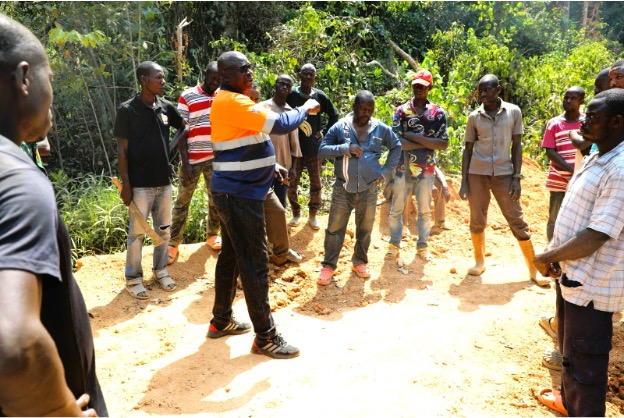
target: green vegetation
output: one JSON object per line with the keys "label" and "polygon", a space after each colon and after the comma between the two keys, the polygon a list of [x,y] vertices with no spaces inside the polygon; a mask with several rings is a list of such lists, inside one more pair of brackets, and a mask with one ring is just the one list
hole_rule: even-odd
{"label": "green vegetation", "polygon": [[[165,96],[175,102],[183,88],[197,83],[206,64],[228,49],[243,50],[256,65],[255,76],[265,97],[269,97],[275,77],[282,72],[294,75],[303,63],[313,62],[318,70],[317,86],[328,93],[343,115],[349,111],[356,91],[366,88],[376,94],[376,116],[389,124],[395,108],[411,96],[410,75],[422,66],[433,72],[435,88],[430,93],[431,100],[446,108],[449,118],[450,147],[438,153],[441,167],[450,174],[460,172],[463,131],[468,114],[478,105],[474,92],[478,79],[488,72],[500,76],[504,99],[519,105],[524,113],[524,153],[544,163],[539,144],[546,120],[561,112],[561,96],[566,87],[579,84],[591,95],[595,73],[617,60],[624,44],[622,2],[191,2],[54,2],[2,2],[0,10],[27,25],[45,44],[55,74],[54,127],[48,136],[53,150],[47,166],[58,193],[58,201],[73,238],[77,255],[122,250],[125,242],[126,212],[108,178],[116,173],[116,155],[113,128],[117,106],[134,95],[138,85],[133,71],[142,60],[155,60],[165,68],[168,84]],[[206,195],[200,187],[194,199],[185,236],[187,242],[200,242],[205,236]],[[327,163],[323,183],[331,186],[331,163]],[[305,190],[300,203],[307,204]]]}

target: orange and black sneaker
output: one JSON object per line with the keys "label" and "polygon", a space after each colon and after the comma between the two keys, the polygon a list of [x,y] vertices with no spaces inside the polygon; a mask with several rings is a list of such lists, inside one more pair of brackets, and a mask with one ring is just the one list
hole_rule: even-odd
{"label": "orange and black sneaker", "polygon": [[233,317],[230,322],[227,326],[220,330],[211,322],[209,328],[207,336],[210,338],[214,339],[229,335],[236,335],[243,334],[249,332],[251,328],[251,324],[237,321]]}
{"label": "orange and black sneaker", "polygon": [[255,338],[251,349],[251,353],[265,355],[277,359],[286,359],[298,357],[300,353],[299,349],[289,344],[278,334],[270,339],[264,339],[257,337]]}

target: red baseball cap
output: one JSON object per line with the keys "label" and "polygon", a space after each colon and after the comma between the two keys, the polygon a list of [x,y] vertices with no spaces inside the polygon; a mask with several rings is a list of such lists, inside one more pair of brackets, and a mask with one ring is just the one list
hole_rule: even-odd
{"label": "red baseball cap", "polygon": [[432,82],[432,74],[428,71],[423,69],[416,72],[412,79],[412,85],[416,84],[420,84],[425,86],[429,86]]}

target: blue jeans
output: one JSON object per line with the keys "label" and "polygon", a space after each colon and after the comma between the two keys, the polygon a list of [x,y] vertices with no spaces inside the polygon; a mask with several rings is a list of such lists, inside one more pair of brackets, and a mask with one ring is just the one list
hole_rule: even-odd
{"label": "blue jeans", "polygon": [[327,229],[326,228],[324,244],[325,254],[322,266],[336,270],[339,255],[343,244],[347,226],[351,213],[355,208],[356,232],[356,239],[352,261],[354,266],[368,262],[367,252],[370,245],[373,226],[376,212],[377,184],[372,185],[368,190],[354,193],[348,193],[341,184],[335,183],[333,190]]}
{"label": "blue jeans", "polygon": [[392,200],[388,223],[390,238],[390,243],[398,247],[400,244],[402,236],[403,218],[404,209],[407,202],[407,198],[411,193],[413,185],[411,178],[403,174],[395,176],[392,188]]}
{"label": "blue jeans", "polygon": [[389,220],[390,243],[394,245],[399,246],[402,234],[402,217],[404,209],[409,193],[412,189],[416,198],[418,211],[417,223],[418,235],[417,248],[424,248],[428,246],[427,242],[430,234],[431,226],[431,216],[432,190],[434,179],[433,174],[425,174],[425,177],[421,179],[406,179],[404,175],[400,177],[395,177],[393,188],[393,193],[392,206],[390,211]]}
{"label": "blue jeans", "polygon": [[257,335],[262,338],[272,338],[276,333],[275,325],[270,310],[268,286],[268,256],[265,232],[264,201],[241,198],[222,193],[213,193],[213,198],[221,220],[222,248],[218,258],[215,270],[215,295],[212,324],[221,330],[229,324],[232,317],[232,306],[236,292],[237,278],[240,274],[241,280],[249,315]]}
{"label": "blue jeans", "polygon": [[[146,220],[151,213],[153,228],[163,240],[163,244],[154,248],[153,261],[153,271],[157,277],[162,277],[167,274],[166,268],[168,257],[167,247],[170,237],[172,194],[171,184],[166,186],[141,188],[141,187],[132,188],[133,194],[133,201]],[[128,229],[125,279],[133,284],[139,283],[144,278],[141,264],[142,258],[142,245],[145,234],[137,220],[129,210],[129,231]]]}

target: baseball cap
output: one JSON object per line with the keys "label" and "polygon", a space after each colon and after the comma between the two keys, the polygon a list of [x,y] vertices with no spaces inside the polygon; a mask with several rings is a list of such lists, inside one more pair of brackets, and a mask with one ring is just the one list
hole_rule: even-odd
{"label": "baseball cap", "polygon": [[428,71],[424,69],[420,70],[413,76],[411,85],[417,84],[420,84],[425,86],[429,86],[432,82],[432,74]]}

